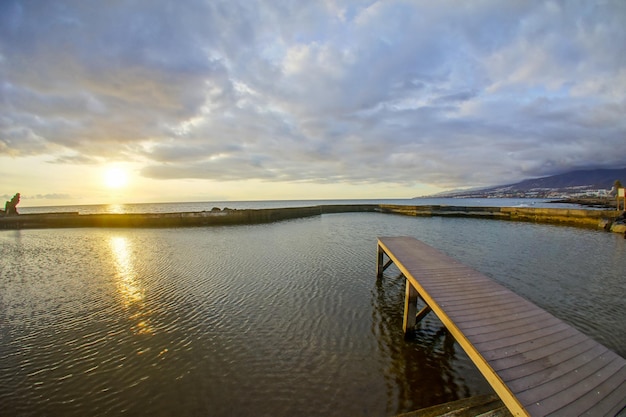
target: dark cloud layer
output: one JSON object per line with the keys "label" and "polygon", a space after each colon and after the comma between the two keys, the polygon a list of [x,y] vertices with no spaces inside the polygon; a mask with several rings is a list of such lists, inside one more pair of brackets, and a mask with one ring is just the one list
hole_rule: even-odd
{"label": "dark cloud layer", "polygon": [[0,3],[0,156],[51,155],[54,163],[91,163],[104,160],[144,161],[143,175],[155,178],[259,179],[286,181],[414,184],[418,182],[447,187],[487,185],[588,167],[626,167],[626,3],[619,1],[499,1],[465,2],[327,0],[316,2],[244,0],[175,2],[163,0],[100,2],[7,0]]}

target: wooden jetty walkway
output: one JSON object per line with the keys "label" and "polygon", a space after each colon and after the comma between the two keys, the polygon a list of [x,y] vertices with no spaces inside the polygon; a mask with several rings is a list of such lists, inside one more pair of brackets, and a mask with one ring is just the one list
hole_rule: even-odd
{"label": "wooden jetty walkway", "polygon": [[[377,276],[381,278],[385,269],[394,263],[407,280],[403,330],[410,332],[417,322],[430,312],[434,312],[475,364],[514,416],[615,416],[626,408],[626,360],[554,316],[482,274],[418,240],[410,237],[379,237],[378,242]],[[417,312],[418,296],[427,306]]]}

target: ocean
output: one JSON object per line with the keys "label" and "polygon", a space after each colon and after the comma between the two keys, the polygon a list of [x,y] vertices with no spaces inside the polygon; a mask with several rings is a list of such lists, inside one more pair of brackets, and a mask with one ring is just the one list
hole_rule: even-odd
{"label": "ocean", "polygon": [[381,204],[404,205],[434,205],[451,206],[516,207],[582,208],[578,205],[566,203],[559,203],[552,199],[506,198],[414,198],[412,199],[379,199],[335,200],[289,200],[257,201],[231,201],[197,202],[151,203],[104,204],[84,205],[46,206],[18,207],[19,213],[24,214],[66,212],[77,212],[81,214],[118,213],[156,213],[209,211],[213,208],[248,209],[258,209],[292,207],[300,207],[339,204]]}
{"label": "ocean", "polygon": [[[405,341],[402,331],[404,284],[392,266],[381,280],[376,280],[376,236],[408,235],[418,238],[482,272],[554,314],[621,355],[626,357],[626,310],[623,302],[626,265],[626,241],[621,235],[569,227],[461,218],[420,218],[374,213],[342,213],[256,225],[158,229],[44,229],[0,231],[0,415],[39,416],[125,415],[140,416],[295,416],[387,416],[490,391],[490,387],[432,314],[418,328],[415,340]],[[190,203],[125,206],[121,212],[198,211],[219,207],[242,208],[282,207],[284,202]],[[104,205],[85,209],[57,211],[102,212]],[[309,202],[289,202],[289,206],[327,204]]]}

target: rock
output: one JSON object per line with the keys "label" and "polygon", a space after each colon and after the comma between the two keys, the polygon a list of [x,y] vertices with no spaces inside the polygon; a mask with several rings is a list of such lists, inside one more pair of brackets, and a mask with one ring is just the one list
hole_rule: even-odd
{"label": "rock", "polygon": [[607,231],[609,231],[613,223],[611,220],[604,218],[599,221],[598,228]]}
{"label": "rock", "polygon": [[19,204],[20,200],[20,193],[16,193],[11,200],[6,202],[5,205],[5,209],[3,215],[8,217],[9,216],[15,216],[19,214],[16,207]]}
{"label": "rock", "polygon": [[626,233],[626,224],[622,224],[614,223],[611,227],[611,231],[617,233]]}

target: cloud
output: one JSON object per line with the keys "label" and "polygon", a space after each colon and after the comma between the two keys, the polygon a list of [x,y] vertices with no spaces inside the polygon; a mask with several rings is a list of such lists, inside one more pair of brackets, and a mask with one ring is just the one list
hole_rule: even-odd
{"label": "cloud", "polygon": [[[34,195],[27,196],[21,195],[21,200],[28,200],[32,199],[37,200],[57,200],[70,199],[73,197],[68,194],[38,194]],[[9,200],[13,198],[13,195],[3,194],[5,195],[0,195],[0,200]]]}
{"label": "cloud", "polygon": [[55,193],[53,194],[38,194],[31,196],[27,196],[24,198],[29,199],[34,199],[55,200],[61,200],[72,199],[72,196],[68,194]]}
{"label": "cloud", "polygon": [[92,163],[106,159],[141,161],[144,176],[159,179],[193,178],[223,180],[257,179],[279,181],[415,184],[419,182],[448,187],[490,185],[590,166],[622,167],[626,165],[626,98],[626,63],[622,60],[626,39],[626,7],[621,1],[539,2],[412,2],[397,0],[299,2],[247,1],[211,2],[195,0],[179,5],[162,0],[85,3],[79,0],[40,3],[12,0],[0,4],[0,155],[52,155],[55,163]]}

